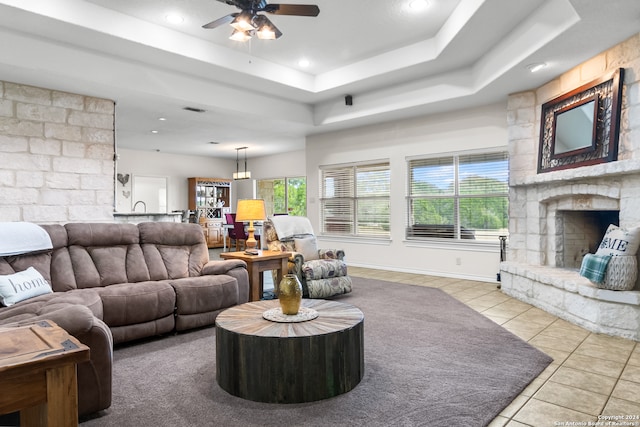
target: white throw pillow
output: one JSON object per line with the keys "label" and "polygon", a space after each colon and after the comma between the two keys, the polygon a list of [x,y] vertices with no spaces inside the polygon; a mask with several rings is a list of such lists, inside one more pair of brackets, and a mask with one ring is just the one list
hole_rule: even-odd
{"label": "white throw pillow", "polygon": [[0,275],[0,301],[5,306],[10,306],[18,302],[44,294],[52,293],[52,289],[50,285],[35,268],[30,267],[26,270],[9,275]]}
{"label": "white throw pillow", "polygon": [[615,225],[611,224],[608,228],[602,241],[596,253],[598,255],[606,255],[619,256],[624,255],[635,256],[640,245],[640,227],[636,227],[629,229],[621,228]]}
{"label": "white throw pillow", "polygon": [[307,237],[303,238],[295,238],[294,240],[296,252],[302,253],[305,263],[307,261],[319,259],[318,252],[317,243],[315,237]]}

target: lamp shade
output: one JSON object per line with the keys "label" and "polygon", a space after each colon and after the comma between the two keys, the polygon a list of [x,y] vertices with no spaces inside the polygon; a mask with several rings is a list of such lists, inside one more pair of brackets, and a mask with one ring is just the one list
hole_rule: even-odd
{"label": "lamp shade", "polygon": [[251,177],[251,172],[249,171],[243,171],[245,172],[239,171],[241,172],[234,172],[233,175],[233,179],[235,180],[250,179]]}
{"label": "lamp shade", "polygon": [[235,41],[239,41],[243,42],[248,40],[252,38],[248,31],[234,30],[229,38],[230,39]]}
{"label": "lamp shade", "polygon": [[242,199],[237,201],[236,221],[242,222],[245,221],[258,221],[266,219],[265,207],[263,199]]}
{"label": "lamp shade", "polygon": [[256,29],[255,33],[260,39],[264,39],[271,40],[279,38],[282,34],[265,15],[258,15],[255,19]]}
{"label": "lamp shade", "polygon": [[242,32],[249,31],[255,29],[253,22],[253,16],[251,12],[247,11],[243,11],[234,18],[230,25],[235,29]]}

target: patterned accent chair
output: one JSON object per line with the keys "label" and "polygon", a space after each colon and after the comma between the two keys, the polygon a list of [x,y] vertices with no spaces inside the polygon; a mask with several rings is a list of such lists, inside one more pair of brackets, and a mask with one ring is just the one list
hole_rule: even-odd
{"label": "patterned accent chair", "polygon": [[[352,280],[347,274],[347,266],[344,260],[344,251],[339,249],[318,249],[315,235],[307,218],[291,216],[279,216],[271,217],[263,222],[263,235],[268,249],[274,251],[291,252],[288,264],[288,273],[296,274],[303,286],[303,297],[320,299],[352,292]],[[296,234],[279,238],[274,221],[281,223],[289,219],[293,221],[307,221],[306,233]]]}

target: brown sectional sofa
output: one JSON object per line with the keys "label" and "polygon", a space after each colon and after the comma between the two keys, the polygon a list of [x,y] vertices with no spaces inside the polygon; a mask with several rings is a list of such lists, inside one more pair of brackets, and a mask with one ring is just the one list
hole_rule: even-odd
{"label": "brown sectional sofa", "polygon": [[112,350],[114,344],[213,324],[218,313],[226,308],[249,301],[249,283],[244,261],[209,261],[208,250],[201,227],[196,224],[160,223],[137,224],[75,223],[42,226],[51,237],[54,249],[42,252],[0,257],[0,275],[12,274],[32,266],[51,284],[54,292],[23,301],[9,307],[0,307],[0,325],[31,323],[40,319],[51,319],[90,348],[91,360],[78,366],[79,414],[86,415],[109,407],[111,403]]}

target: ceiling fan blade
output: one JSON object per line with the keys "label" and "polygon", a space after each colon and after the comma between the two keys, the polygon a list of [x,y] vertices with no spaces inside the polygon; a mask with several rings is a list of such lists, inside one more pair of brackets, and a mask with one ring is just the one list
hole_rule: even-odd
{"label": "ceiling fan blade", "polygon": [[218,0],[218,1],[229,5],[236,6],[236,1],[232,0]]}
{"label": "ceiling fan blade", "polygon": [[317,5],[277,4],[268,4],[262,9],[266,12],[278,15],[289,15],[306,16],[310,16],[314,17],[318,15],[320,11]]}
{"label": "ceiling fan blade", "polygon": [[231,23],[233,20],[238,14],[239,13],[234,13],[227,15],[211,22],[202,26],[202,28],[208,29],[212,29],[225,24]]}

